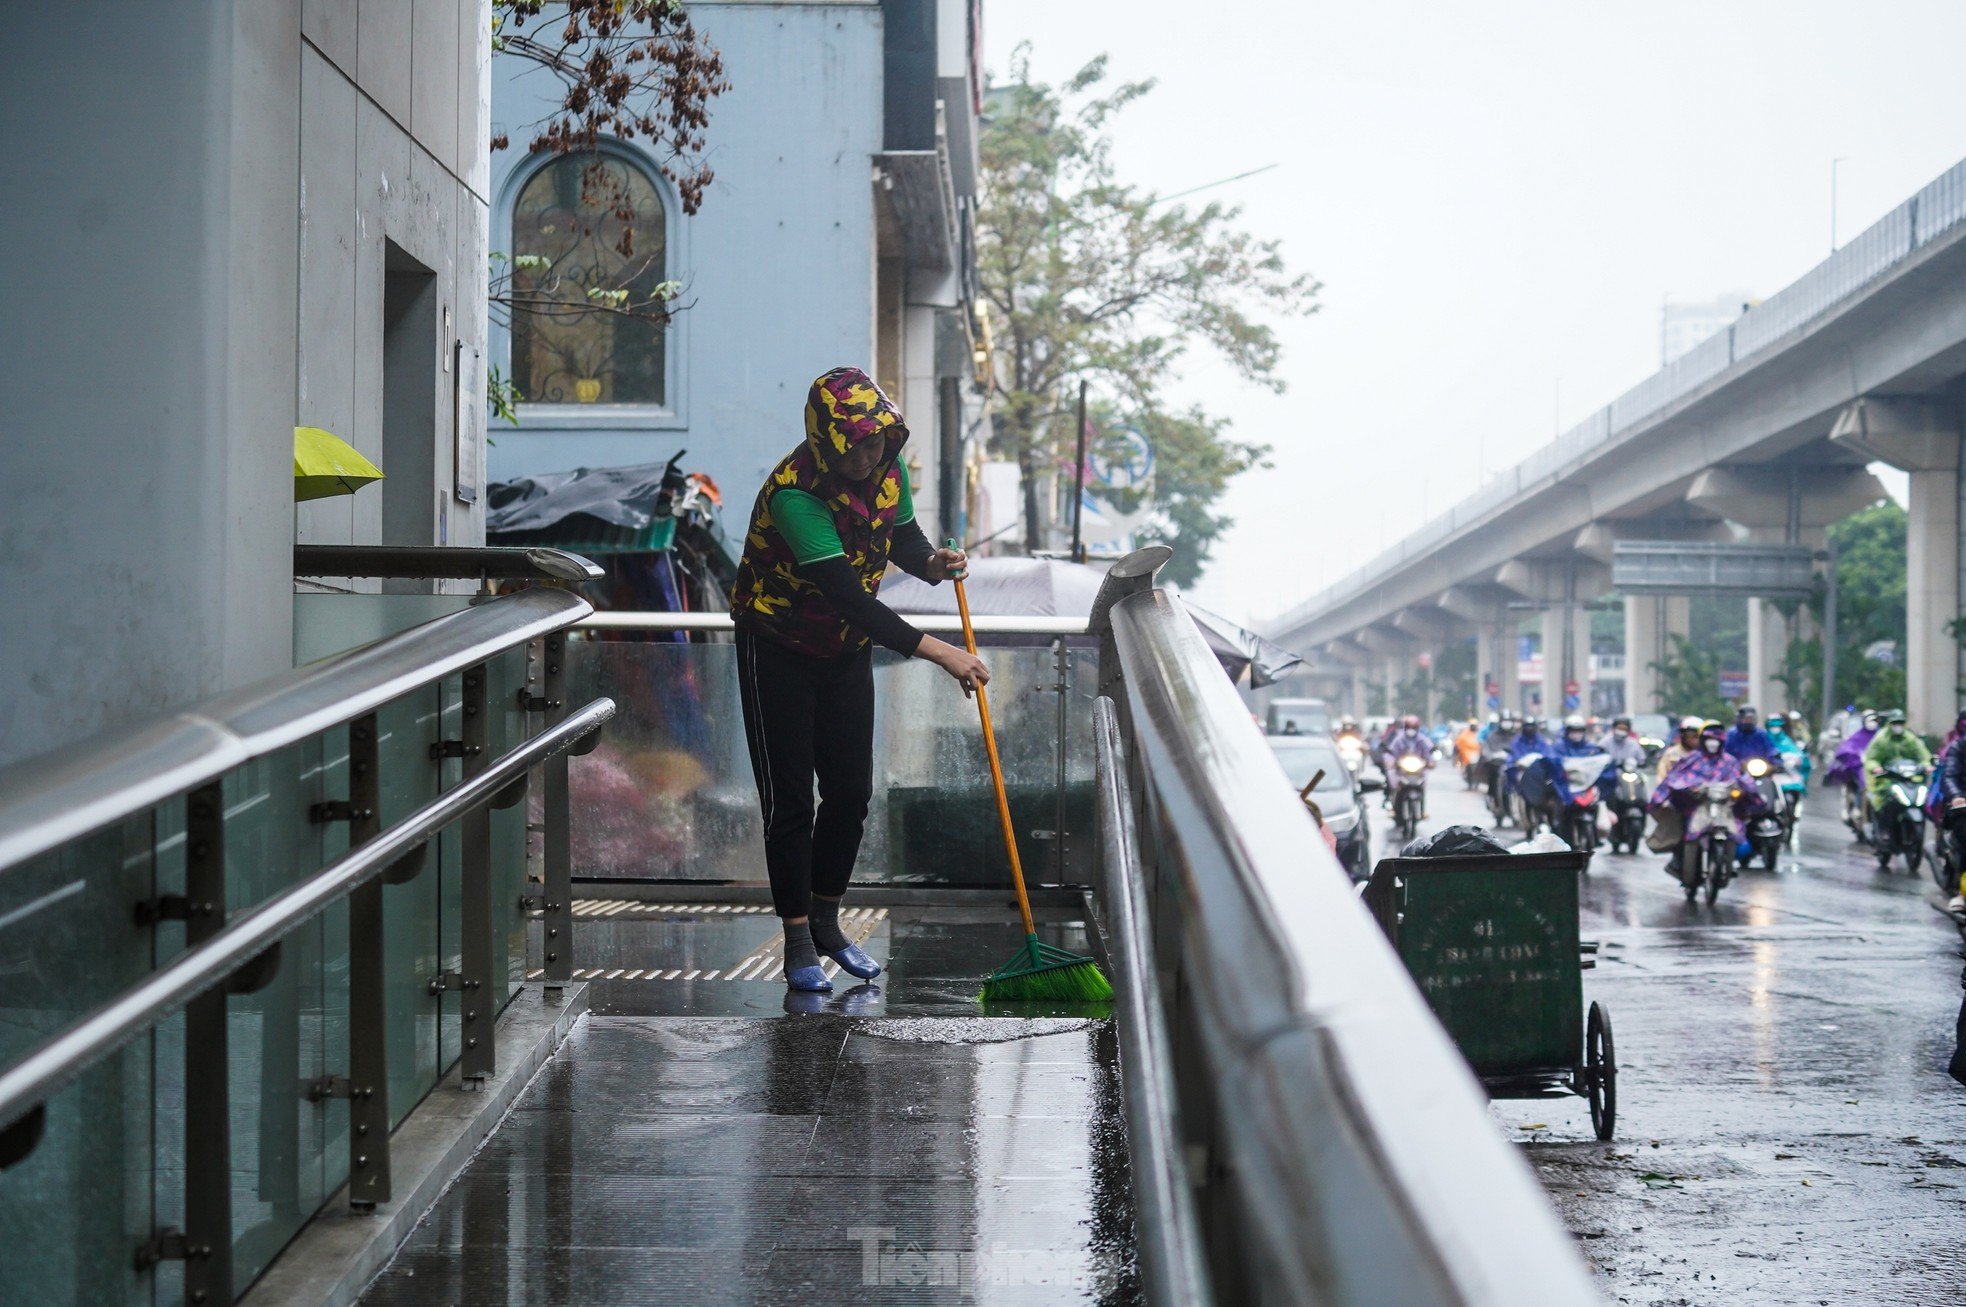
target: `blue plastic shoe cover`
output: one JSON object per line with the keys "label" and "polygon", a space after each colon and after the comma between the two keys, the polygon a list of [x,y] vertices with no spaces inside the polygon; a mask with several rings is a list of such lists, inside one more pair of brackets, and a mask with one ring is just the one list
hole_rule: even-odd
{"label": "blue plastic shoe cover", "polygon": [[818,965],[793,968],[787,972],[786,979],[789,988],[797,991],[816,993],[830,992],[833,987]]}
{"label": "blue plastic shoe cover", "polygon": [[862,980],[870,980],[881,974],[882,967],[857,945],[849,943],[846,947],[838,951],[826,953],[845,971]]}

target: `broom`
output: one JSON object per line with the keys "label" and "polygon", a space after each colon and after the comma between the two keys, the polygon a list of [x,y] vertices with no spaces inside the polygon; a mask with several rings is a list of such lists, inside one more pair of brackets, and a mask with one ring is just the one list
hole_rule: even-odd
{"label": "broom", "polygon": [[[1023,947],[984,981],[981,997],[986,1002],[1100,1002],[1113,1000],[1114,991],[1094,960],[1044,943],[1038,938],[1024,880],[985,688],[978,684],[975,692],[1002,832],[1026,937]],[[967,649],[974,656],[977,647],[963,582],[959,579],[953,581]],[[958,547],[952,539],[949,548]]]}

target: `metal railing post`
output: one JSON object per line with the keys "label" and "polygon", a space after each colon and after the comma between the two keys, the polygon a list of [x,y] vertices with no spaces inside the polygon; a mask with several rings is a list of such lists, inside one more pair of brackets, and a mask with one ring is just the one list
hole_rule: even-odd
{"label": "metal railing post", "polygon": [[[545,883],[542,919],[543,973],[550,988],[558,988],[572,979],[573,965],[571,901],[572,893],[570,827],[569,759],[563,752],[546,761],[543,802]],[[545,674],[543,679],[545,723],[549,728],[562,722],[568,713],[566,685],[567,638],[564,632],[554,632],[544,637]]]}
{"label": "metal railing post", "polygon": [[[462,819],[461,987],[459,993],[461,1056],[460,1075],[463,1080],[482,1079],[495,1072],[495,1043],[491,1031],[494,940],[491,807],[483,804]],[[487,665],[481,664],[467,670],[462,677],[462,778],[467,781],[482,775],[490,763],[488,727],[490,713]]]}
{"label": "metal railing post", "polygon": [[[184,1042],[185,1254],[182,1289],[187,1303],[232,1303],[232,1166],[227,988],[221,985],[192,1001],[185,1014]],[[194,948],[222,930],[226,919],[223,785],[217,780],[192,791],[186,798],[186,948]]]}
{"label": "metal railing post", "polygon": [[[346,1089],[349,1100],[349,1192],[351,1208],[367,1209],[391,1197],[389,1134],[384,883],[378,877],[358,887],[349,894],[349,1068]],[[375,713],[356,718],[349,726],[350,823],[349,842],[351,849],[374,838],[381,831],[378,729]]]}

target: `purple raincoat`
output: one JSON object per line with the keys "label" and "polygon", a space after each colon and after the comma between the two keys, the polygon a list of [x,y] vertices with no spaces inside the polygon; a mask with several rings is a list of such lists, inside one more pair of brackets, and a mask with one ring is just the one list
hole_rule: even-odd
{"label": "purple raincoat", "polygon": [[1844,740],[1837,750],[1831,767],[1824,777],[1824,784],[1831,787],[1863,784],[1863,758],[1865,750],[1876,734],[1876,728],[1862,727]]}

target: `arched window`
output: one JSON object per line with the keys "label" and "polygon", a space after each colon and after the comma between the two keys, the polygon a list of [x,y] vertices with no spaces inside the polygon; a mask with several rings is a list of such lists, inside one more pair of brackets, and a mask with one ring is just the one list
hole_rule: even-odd
{"label": "arched window", "polygon": [[662,405],[667,402],[664,332],[660,304],[666,262],[665,211],[660,194],[644,171],[616,155],[576,154],[556,157],[527,180],[518,194],[512,218],[512,379],[527,402]]}

